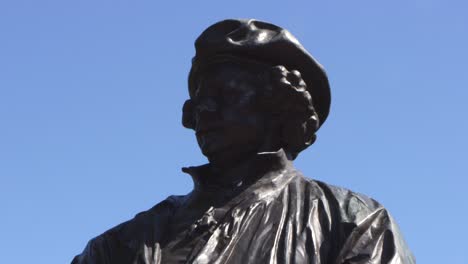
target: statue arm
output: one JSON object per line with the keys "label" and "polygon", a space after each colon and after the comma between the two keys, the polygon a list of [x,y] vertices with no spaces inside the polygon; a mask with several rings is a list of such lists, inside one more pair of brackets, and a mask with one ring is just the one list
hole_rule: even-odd
{"label": "statue arm", "polygon": [[415,264],[415,258],[409,250],[394,220],[385,208],[381,207],[374,211],[361,221],[357,225],[352,231],[346,240],[336,260],[336,264],[354,263],[359,264],[366,264],[370,263],[374,264]]}
{"label": "statue arm", "polygon": [[329,256],[330,263],[339,264],[414,264],[415,260],[404,239],[395,221],[388,211],[378,202],[364,195],[339,187],[316,181],[323,191],[330,211],[332,222],[332,249]]}

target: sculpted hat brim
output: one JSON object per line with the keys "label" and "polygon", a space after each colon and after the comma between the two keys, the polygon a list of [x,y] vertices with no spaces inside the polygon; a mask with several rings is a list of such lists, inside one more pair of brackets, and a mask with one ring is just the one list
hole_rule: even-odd
{"label": "sculpted hat brim", "polygon": [[307,83],[307,88],[312,97],[314,106],[319,118],[320,126],[325,122],[329,112],[331,97],[328,79],[322,66],[312,57],[292,34],[286,30],[273,24],[251,19],[247,20],[229,19],[217,23],[207,28],[197,39],[195,43],[196,54],[192,61],[192,68],[189,75],[189,92],[192,97],[196,86],[195,79],[197,71],[199,65],[213,57],[225,55],[248,59],[258,61],[272,66],[281,65],[285,66],[289,70],[297,70],[301,73],[303,80]]}

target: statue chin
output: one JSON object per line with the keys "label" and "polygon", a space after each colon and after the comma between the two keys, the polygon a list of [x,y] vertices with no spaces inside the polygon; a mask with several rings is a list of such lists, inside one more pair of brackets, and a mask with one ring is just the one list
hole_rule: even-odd
{"label": "statue chin", "polygon": [[240,149],[235,149],[231,147],[229,147],[213,152],[202,152],[207,158],[211,165],[217,168],[222,169],[227,169],[235,167],[239,164],[244,162],[248,160],[256,154],[257,154],[257,151],[245,149],[239,150]]}

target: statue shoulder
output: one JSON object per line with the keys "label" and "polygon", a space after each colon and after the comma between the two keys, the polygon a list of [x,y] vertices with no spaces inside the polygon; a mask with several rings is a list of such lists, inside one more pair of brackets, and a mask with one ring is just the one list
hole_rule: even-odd
{"label": "statue shoulder", "polygon": [[340,187],[305,177],[300,171],[295,170],[291,172],[295,176],[288,184],[288,189],[298,193],[295,197],[300,197],[309,203],[313,201],[318,202],[320,210],[328,216],[330,223],[344,223],[357,224],[370,215],[376,212],[388,213],[384,207],[377,201],[363,194],[358,193],[345,188]]}
{"label": "statue shoulder", "polygon": [[356,192],[350,190],[345,188],[336,186],[319,181],[314,181],[322,189],[327,200],[331,207],[332,207],[339,211],[342,221],[347,222],[359,222],[374,212],[379,211],[387,211],[382,204],[366,195]]}
{"label": "statue shoulder", "polygon": [[[386,208],[381,204],[375,200],[365,195],[340,187],[335,186],[314,180],[308,180],[311,184],[318,185],[323,193],[322,200],[327,205],[331,223],[331,231],[335,245],[335,251],[337,256],[336,263],[347,263],[356,260],[369,259],[369,263],[388,263],[390,258],[399,263],[415,263],[414,257],[410,251],[403,237],[397,224]],[[373,252],[369,256],[365,252]],[[383,245],[381,241],[385,241]]]}
{"label": "statue shoulder", "polygon": [[136,214],[134,218],[128,221],[122,223],[106,231],[102,234],[90,240],[82,253],[73,259],[72,264],[89,263],[121,263],[114,260],[123,260],[132,259],[141,246],[145,244],[151,245],[161,240],[166,226],[171,215],[185,197],[186,196],[170,196],[148,210]]}

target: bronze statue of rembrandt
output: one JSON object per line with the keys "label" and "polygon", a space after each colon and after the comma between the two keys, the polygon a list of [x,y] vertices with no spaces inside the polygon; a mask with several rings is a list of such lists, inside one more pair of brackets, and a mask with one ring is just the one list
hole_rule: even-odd
{"label": "bronze statue of rembrandt", "polygon": [[171,196],[150,209],[92,239],[81,254],[75,257],[72,263],[261,263],[329,263],[333,264],[356,263],[415,263],[392,217],[379,203],[361,194],[304,177],[293,165],[293,159],[315,141],[317,131],[327,118],[330,105],[330,90],[327,77],[322,67],[287,30],[263,21],[231,19],[219,22],[206,29],[195,42],[196,51],[189,77],[189,98],[183,106],[183,126],[194,130],[201,150],[208,159],[210,164],[182,169],[193,177],[194,190],[185,196]]}

